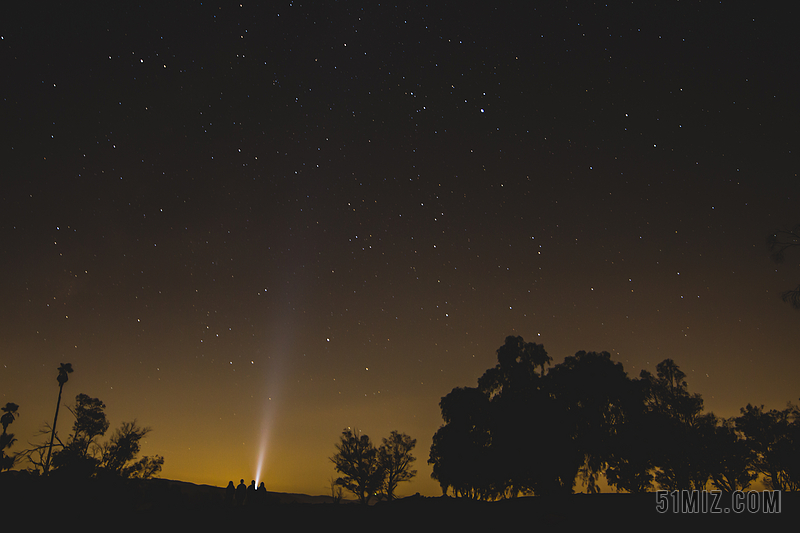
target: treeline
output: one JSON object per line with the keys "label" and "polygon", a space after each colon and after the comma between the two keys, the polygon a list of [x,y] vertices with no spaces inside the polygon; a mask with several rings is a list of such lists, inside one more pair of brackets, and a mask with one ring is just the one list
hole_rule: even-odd
{"label": "treeline", "polygon": [[[157,455],[138,458],[142,439],[152,430],[148,427],[139,426],[135,420],[131,422],[123,422],[105,442],[99,441],[108,431],[110,424],[105,413],[105,404],[100,400],[81,393],[76,396],[74,405],[68,408],[76,419],[66,440],[62,440],[56,432],[51,459],[48,466],[49,445],[43,442],[32,445],[18,454],[17,459],[27,461],[29,470],[41,474],[47,472],[54,475],[76,478],[109,477],[150,479],[161,471],[164,463],[163,457]],[[44,435],[50,433],[48,427],[39,434]]]}
{"label": "treeline", "polygon": [[5,453],[18,439],[6,430],[18,415],[19,405],[9,402],[2,408],[3,414],[0,418],[3,429],[0,439],[0,471],[11,469],[17,462],[27,462],[29,473],[47,475],[51,473],[61,476],[87,479],[97,477],[135,478],[150,479],[160,472],[164,463],[163,457],[157,455],[138,458],[142,439],[152,430],[148,427],[140,427],[135,420],[123,423],[106,442],[101,443],[99,439],[106,434],[110,425],[105,413],[105,404],[100,400],[84,394],[77,394],[74,406],[67,407],[75,419],[71,431],[66,439],[61,439],[56,430],[63,389],[73,371],[71,363],[60,364],[58,377],[59,391],[53,425],[46,427],[37,434],[41,441],[37,443],[30,443],[28,448],[13,455]]}
{"label": "treeline", "polygon": [[631,492],[713,488],[725,491],[747,489],[760,475],[767,488],[786,491],[800,489],[800,407],[791,404],[784,410],[768,410],[747,404],[738,417],[723,419],[704,411],[701,395],[689,392],[684,374],[670,358],[656,365],[656,376],[643,369],[638,379],[629,379],[621,363],[612,361],[608,352],[579,352],[550,368],[552,360],[542,345],[524,342],[523,338],[510,336],[497,351],[498,363],[479,378],[477,387],[455,388],[439,402],[445,424],[434,435],[428,462],[433,465],[432,477],[440,483],[443,493],[484,500],[512,497],[522,494],[548,495],[571,494],[579,481],[588,493],[599,492],[598,481],[602,475],[612,488]]}

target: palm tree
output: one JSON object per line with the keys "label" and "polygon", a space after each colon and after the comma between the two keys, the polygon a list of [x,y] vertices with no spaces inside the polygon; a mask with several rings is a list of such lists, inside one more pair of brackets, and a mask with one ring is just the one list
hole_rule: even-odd
{"label": "palm tree", "polygon": [[44,473],[46,476],[49,470],[52,449],[54,440],[59,409],[61,401],[63,386],[68,380],[68,374],[73,372],[71,363],[61,363],[59,369],[59,374],[57,378],[59,385],[59,391],[53,426],[52,429],[50,444],[49,445],[47,458],[44,467]]}

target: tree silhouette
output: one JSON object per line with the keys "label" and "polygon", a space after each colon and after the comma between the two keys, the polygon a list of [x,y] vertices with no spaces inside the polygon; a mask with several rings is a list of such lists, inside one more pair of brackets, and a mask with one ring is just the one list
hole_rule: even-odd
{"label": "tree silhouette", "polygon": [[496,469],[491,469],[490,445],[492,441],[489,428],[490,414],[490,402],[486,394],[475,388],[455,388],[439,402],[445,424],[434,435],[428,463],[433,465],[432,478],[438,481],[444,495],[451,487],[457,496],[479,499],[489,499],[493,492],[488,474]]}
{"label": "tree silhouette", "polygon": [[765,484],[774,490],[789,491],[800,491],[800,407],[791,404],[784,410],[771,410],[765,412],[763,406],[756,407],[749,404],[741,410],[741,415],[735,419],[736,428],[743,433],[749,446],[755,455],[754,466],[757,471],[765,476]]}
{"label": "tree silhouette", "polygon": [[[777,263],[782,263],[785,259],[785,255],[788,250],[795,247],[800,247],[800,223],[788,230],[779,230],[772,234],[767,239],[767,243],[769,250],[771,259]],[[784,302],[788,302],[796,309],[800,309],[800,284],[795,289],[784,291],[781,295]]]}
{"label": "tree silhouette", "polygon": [[91,477],[100,464],[100,460],[96,456],[100,447],[97,443],[97,439],[105,434],[110,425],[104,412],[105,404],[99,399],[81,393],[76,396],[75,406],[68,409],[75,417],[72,434],[66,445],[60,450],[53,454],[51,469],[77,477]]}
{"label": "tree silhouette", "polygon": [[76,419],[73,425],[73,432],[72,441],[81,447],[84,454],[88,452],[90,444],[94,443],[96,438],[104,435],[110,426],[104,411],[106,407],[102,401],[96,398],[92,398],[85,394],[81,393],[76,396],[76,401],[75,408],[71,410]]}
{"label": "tree silhouette", "polygon": [[481,375],[476,388],[456,387],[439,401],[444,423],[434,435],[428,462],[434,467],[431,476],[438,481],[445,496],[451,488],[455,496],[489,500],[525,494],[546,495],[572,494],[576,479],[582,479],[588,493],[599,492],[598,479],[604,475],[610,486],[631,492],[646,492],[657,484],[661,490],[704,490],[710,482],[721,491],[746,490],[760,473],[769,488],[784,491],[800,491],[800,406],[790,404],[785,410],[766,410],[748,405],[736,419],[719,419],[712,413],[703,413],[703,398],[689,390],[685,374],[671,358],[656,365],[656,375],[643,370],[638,379],[629,379],[621,364],[612,361],[608,352],[579,352],[544,372],[549,359],[542,346],[524,342],[521,337],[508,337],[498,351],[498,364]]}
{"label": "tree silhouette", "polygon": [[478,388],[490,401],[485,425],[488,435],[483,439],[490,444],[490,450],[481,452],[482,460],[479,486],[483,498],[514,497],[520,493],[560,491],[562,484],[556,480],[568,475],[563,470],[571,468],[571,460],[542,463],[541,458],[549,448],[568,455],[572,443],[564,441],[556,442],[564,432],[552,432],[545,428],[553,429],[560,421],[553,415],[557,405],[546,389],[545,367],[553,360],[541,344],[526,343],[521,336],[508,336],[502,346],[496,350],[498,365],[487,370],[478,380]]}
{"label": "tree silhouette", "polygon": [[545,367],[551,360],[541,344],[527,343],[520,337],[509,336],[497,351],[498,363],[479,378],[477,388],[455,388],[439,402],[445,424],[435,433],[428,463],[433,465],[432,477],[438,480],[445,494],[450,487],[457,496],[481,499],[516,497],[519,493],[556,494],[571,493],[577,473],[583,461],[575,439],[575,419],[568,415],[566,397],[555,394],[556,379],[551,377],[556,369],[545,374]]}
{"label": "tree silhouette", "polygon": [[645,404],[651,385],[649,381],[638,379],[631,381],[632,388],[629,392],[632,398],[632,402],[626,410],[626,421],[618,430],[617,437],[616,453],[609,459],[608,466],[605,472],[607,482],[616,489],[636,493],[646,492],[653,489],[654,476],[653,471],[655,467],[653,450],[649,443],[653,440],[653,436],[658,434],[660,429],[659,420],[652,416]]}
{"label": "tree silhouette", "polygon": [[739,490],[746,490],[756,478],[758,474],[755,468],[755,461],[756,457],[745,439],[736,431],[734,418],[728,419],[718,419],[712,412],[699,417],[698,429],[701,434],[701,449],[703,453],[705,466],[712,482],[717,489],[729,493]]}
{"label": "tree silhouette", "polygon": [[668,490],[703,490],[709,478],[709,473],[702,451],[702,435],[698,428],[703,407],[703,400],[699,394],[689,392],[684,374],[673,360],[666,359],[656,366],[657,373],[655,377],[647,371],[641,371],[640,379],[644,394],[645,407],[651,420],[648,442],[653,460],[658,468],[654,477],[662,488]]}
{"label": "tree silhouette", "polygon": [[337,453],[330,458],[336,469],[342,476],[337,479],[337,483],[357,496],[362,504],[368,504],[370,499],[383,487],[384,473],[378,457],[378,451],[374,446],[367,435],[356,436],[351,429],[345,429],[340,437],[340,441],[336,446]]}
{"label": "tree silhouette", "polygon": [[620,433],[630,418],[634,417],[640,407],[634,385],[625,372],[621,363],[613,363],[608,352],[590,352],[580,351],[552,369],[547,375],[550,394],[557,399],[563,418],[570,424],[565,429],[575,444],[582,463],[579,473],[585,484],[589,493],[599,492],[597,481],[607,468],[609,461],[619,453],[620,444]]}
{"label": "tree silhouette", "polygon": [[0,422],[3,428],[2,434],[0,434],[0,471],[8,470],[13,467],[15,460],[15,456],[6,456],[5,449],[10,448],[16,441],[15,435],[7,432],[7,428],[16,419],[19,406],[12,402],[8,402],[4,407],[0,408],[4,414],[0,418]]}
{"label": "tree silhouette", "polygon": [[392,431],[389,437],[383,439],[383,443],[378,450],[378,458],[385,477],[383,490],[388,501],[394,500],[394,492],[399,482],[409,481],[416,475],[417,471],[411,469],[411,464],[417,459],[410,454],[416,444],[416,440],[405,434]]}
{"label": "tree silhouette", "polygon": [[141,448],[141,441],[152,429],[148,427],[139,427],[135,420],[131,422],[123,422],[108,442],[104,444],[101,463],[101,468],[107,473],[123,477],[137,477],[148,478],[160,471],[164,461],[161,456],[145,457],[136,463],[130,464],[137,456]]}
{"label": "tree silhouette", "polygon": [[[504,345],[497,350],[498,363],[494,368],[488,369],[478,381],[480,390],[492,397],[501,393],[513,394],[518,391],[522,392],[531,389],[536,378],[544,376],[544,369],[552,360],[545,350],[543,345],[532,343],[526,343],[521,336],[507,336]],[[539,373],[535,372],[539,368]]]}
{"label": "tree silhouette", "polygon": [[520,493],[553,494],[571,493],[578,470],[583,462],[575,438],[574,419],[567,415],[565,398],[557,396],[551,386],[557,382],[550,378],[555,368],[545,375],[545,366],[552,361],[542,345],[527,343],[520,337],[509,336],[497,351],[498,364],[481,375],[477,388],[455,388],[439,402],[445,424],[434,435],[429,461],[433,466],[432,477],[438,480],[445,494],[450,487],[457,496],[481,499],[513,497]]}
{"label": "tree silhouette", "polygon": [[50,442],[48,450],[47,458],[44,465],[44,474],[47,475],[50,467],[50,459],[51,459],[53,443],[55,438],[57,421],[63,388],[64,384],[69,380],[68,374],[73,372],[71,363],[61,363],[59,369],[58,367],[59,373],[57,379],[59,386],[59,391]]}
{"label": "tree silhouette", "polygon": [[[77,395],[74,407],[67,407],[75,417],[72,433],[66,443],[55,437],[60,449],[49,454],[54,444],[33,445],[30,449],[21,452],[34,467],[41,468],[43,473],[46,466],[53,475],[67,476],[73,479],[85,479],[99,476],[149,479],[160,472],[164,463],[164,458],[160,456],[146,456],[136,460],[141,447],[141,441],[152,429],[138,426],[136,422],[124,422],[107,442],[100,444],[97,440],[106,433],[110,425],[105,414],[105,404],[100,400],[82,393]],[[47,451],[47,460],[41,459]]]}
{"label": "tree silhouette", "polygon": [[128,478],[150,479],[156,476],[162,469],[164,462],[164,458],[158,454],[154,456],[145,456],[125,470],[124,473]]}

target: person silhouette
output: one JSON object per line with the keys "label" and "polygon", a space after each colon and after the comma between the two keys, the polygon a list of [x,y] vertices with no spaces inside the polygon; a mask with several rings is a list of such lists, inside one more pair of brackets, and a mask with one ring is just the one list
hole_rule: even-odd
{"label": "person silhouette", "polygon": [[265,487],[265,483],[262,481],[256,490],[256,500],[259,506],[265,506],[267,501],[267,492]]}
{"label": "person silhouette", "polygon": [[232,480],[231,480],[226,487],[225,492],[225,500],[227,505],[229,506],[233,505],[236,489]]}
{"label": "person silhouette", "polygon": [[254,505],[256,502],[256,489],[255,480],[252,480],[250,485],[246,488],[246,505]]}
{"label": "person silhouette", "polygon": [[247,488],[245,484],[243,479],[240,479],[240,483],[236,488],[235,494],[236,506],[240,506],[244,505],[246,497]]}

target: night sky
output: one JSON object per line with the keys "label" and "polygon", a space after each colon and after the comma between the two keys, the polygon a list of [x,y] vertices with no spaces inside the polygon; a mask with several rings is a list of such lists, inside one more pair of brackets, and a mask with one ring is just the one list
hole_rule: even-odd
{"label": "night sky", "polygon": [[[800,282],[800,253],[779,265],[769,261],[766,236],[800,222],[797,34],[792,14],[752,2],[490,2],[284,3],[102,2],[90,7],[22,2],[7,4],[0,20],[0,255],[0,403],[17,402],[20,416],[11,427],[19,452],[54,415],[59,363],[73,363],[63,404],[82,392],[105,401],[112,429],[130,419],[152,428],[141,453],[166,457],[162,477],[221,486],[239,478],[264,480],[268,490],[328,494],[334,446],[345,426],[360,429],[378,443],[394,429],[416,437],[417,479],[398,487],[399,494],[440,495],[427,463],[432,436],[442,423],[438,401],[455,386],[474,386],[509,334],[543,344],[556,363],[580,350],[609,351],[633,378],[669,356],[686,372],[690,390],[703,394],[706,410],[728,418],[749,402],[776,409],[800,398],[797,337],[800,315],[779,297]],[[57,428],[66,437],[73,420],[63,409]]]}

